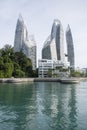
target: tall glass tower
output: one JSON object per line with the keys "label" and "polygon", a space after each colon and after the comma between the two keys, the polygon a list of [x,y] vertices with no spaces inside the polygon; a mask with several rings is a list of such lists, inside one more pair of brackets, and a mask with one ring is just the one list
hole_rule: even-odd
{"label": "tall glass tower", "polygon": [[54,20],[52,27],[51,34],[47,39],[44,44],[42,51],[42,58],[45,59],[59,60],[64,61],[64,35],[62,26],[60,21],[56,19],[57,20]]}
{"label": "tall glass tower", "polygon": [[36,43],[34,39],[34,36],[28,36],[28,32],[23,20],[22,16],[20,15],[19,14],[19,18],[18,18],[15,32],[14,48],[15,53],[16,52],[18,52],[22,51],[27,57],[31,59],[33,67],[33,69],[36,69]]}
{"label": "tall glass tower", "polygon": [[74,48],[72,35],[71,30],[69,24],[66,30],[66,38],[67,46],[68,60],[70,63],[70,67],[74,69],[75,65],[75,62],[74,59],[75,61],[74,56]]}
{"label": "tall glass tower", "polygon": [[52,28],[51,35],[51,39],[55,39],[56,48],[57,54],[57,60],[61,60],[64,61],[64,34],[62,25],[60,21],[56,19],[55,18]]}

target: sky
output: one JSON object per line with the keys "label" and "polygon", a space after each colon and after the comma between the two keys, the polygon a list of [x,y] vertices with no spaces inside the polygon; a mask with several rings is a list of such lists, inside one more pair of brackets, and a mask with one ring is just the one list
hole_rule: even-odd
{"label": "sky", "polygon": [[[68,23],[70,26],[73,38],[74,43],[75,57],[75,66],[78,67],[83,68],[87,67],[87,23],[87,0],[0,0],[0,48],[4,47],[4,45],[8,44],[14,46],[14,41],[15,31],[17,20],[19,16],[19,14],[21,14],[23,18],[28,31],[29,35],[33,34],[34,35],[37,46],[37,59],[40,59],[41,57],[41,51],[44,43],[51,32],[52,26],[54,19],[58,19],[60,20],[63,27],[64,33],[65,35],[65,33]],[[64,36],[65,52],[66,54],[66,41],[65,36]]]}

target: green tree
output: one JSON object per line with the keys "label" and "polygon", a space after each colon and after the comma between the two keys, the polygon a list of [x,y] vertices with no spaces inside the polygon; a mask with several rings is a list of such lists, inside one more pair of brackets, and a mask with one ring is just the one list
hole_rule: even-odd
{"label": "green tree", "polygon": [[18,77],[22,78],[25,77],[25,72],[24,72],[21,70],[20,69],[16,69],[13,73],[13,76],[16,78],[20,78]]}
{"label": "green tree", "polygon": [[37,70],[32,70],[32,63],[30,59],[26,57],[26,56],[22,51],[18,52],[16,52],[15,54],[14,49],[11,45],[6,44],[1,50],[0,48],[0,77],[4,77],[2,78],[7,77],[5,78],[9,77],[13,77],[11,76],[18,77],[35,77],[37,74]]}
{"label": "green tree", "polygon": [[84,75],[84,74],[78,71],[72,70],[71,72],[71,76],[74,77],[83,77]]}
{"label": "green tree", "polygon": [[48,77],[52,77],[52,69],[49,69],[47,73]]}
{"label": "green tree", "polygon": [[4,66],[4,76],[5,78],[9,78],[13,76],[12,75],[14,68],[12,63],[5,63]]}

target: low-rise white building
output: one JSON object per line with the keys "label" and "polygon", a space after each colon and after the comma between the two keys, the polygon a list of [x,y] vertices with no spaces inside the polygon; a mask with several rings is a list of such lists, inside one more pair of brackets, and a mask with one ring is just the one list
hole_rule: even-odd
{"label": "low-rise white building", "polygon": [[[55,74],[59,74],[60,72],[56,69],[59,67],[61,67],[65,69],[69,68],[70,64],[69,62],[64,62],[57,60],[51,60],[45,59],[42,59],[38,60],[38,77],[43,77],[41,78],[46,77],[48,77],[48,70],[53,70],[52,73]],[[65,72],[61,72],[62,76],[64,73]],[[66,73],[65,75],[67,75]],[[57,70],[57,71],[56,72],[56,70]]]}

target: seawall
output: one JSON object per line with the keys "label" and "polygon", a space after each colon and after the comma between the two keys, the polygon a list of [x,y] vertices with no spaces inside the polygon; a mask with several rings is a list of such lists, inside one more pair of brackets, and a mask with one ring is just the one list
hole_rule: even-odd
{"label": "seawall", "polygon": [[0,78],[0,83],[14,83],[27,82],[34,82],[34,78]]}
{"label": "seawall", "polygon": [[61,80],[58,78],[0,78],[0,83],[14,83],[27,82],[57,82]]}
{"label": "seawall", "polygon": [[75,80],[82,81],[87,80],[87,78],[0,78],[0,83],[16,83],[29,82],[61,82],[62,80],[66,81],[66,79],[68,83],[68,79],[70,82],[70,79],[72,83],[73,79],[75,82]]}

